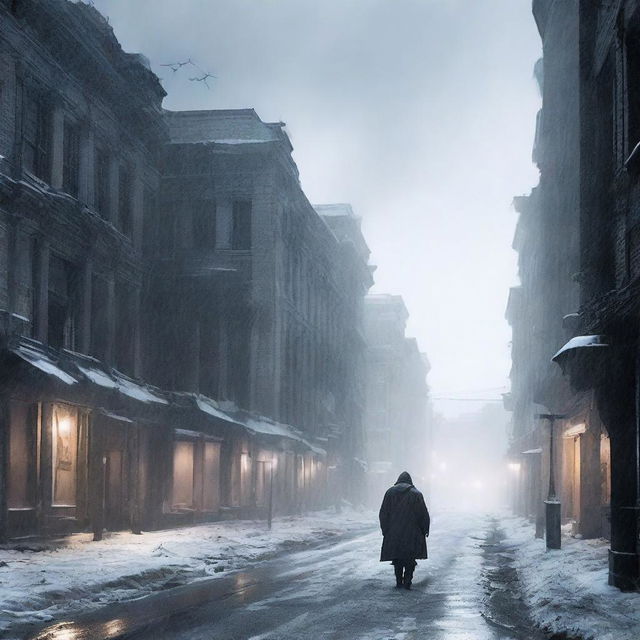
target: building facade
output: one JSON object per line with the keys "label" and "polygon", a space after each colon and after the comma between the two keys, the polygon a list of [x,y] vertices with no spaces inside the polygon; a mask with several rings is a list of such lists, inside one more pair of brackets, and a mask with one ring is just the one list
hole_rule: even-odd
{"label": "building facade", "polygon": [[[638,142],[637,101],[640,79],[635,62],[640,41],[640,8],[637,2],[590,3],[539,1],[534,2],[534,13],[543,41],[543,107],[539,121],[535,154],[541,173],[540,184],[529,199],[520,203],[520,220],[516,240],[520,253],[521,287],[512,291],[508,312],[514,331],[511,405],[514,411],[514,442],[511,455],[524,457],[519,507],[530,513],[538,508],[544,489],[535,489],[531,477],[548,473],[549,431],[532,427],[536,413],[557,414],[556,435],[562,439],[554,466],[565,518],[574,521],[577,532],[586,537],[610,535],[609,583],[624,589],[638,589],[640,573],[638,550],[638,418],[637,399],[638,361],[637,311],[640,300],[637,289]],[[535,395],[539,387],[547,393]]]}
{"label": "building facade", "polygon": [[[328,459],[296,459],[296,476],[309,478],[308,466],[325,482],[346,481],[362,448],[362,398],[361,365],[364,349],[361,327],[361,305],[372,279],[368,264],[369,251],[360,231],[359,222],[348,205],[312,207],[301,189],[291,145],[281,123],[263,123],[251,109],[166,113],[172,143],[166,148],[162,196],[164,219],[159,243],[156,285],[158,300],[168,300],[176,286],[184,293],[166,305],[172,319],[158,318],[162,325],[187,338],[185,342],[166,337],[164,343],[176,346],[162,351],[157,367],[158,383],[171,387],[179,384],[293,428],[328,453]],[[318,491],[299,487],[296,502],[307,504]],[[168,363],[182,360],[185,370],[172,370]]]}
{"label": "building facade", "polygon": [[253,111],[172,113],[162,111],[164,91],[142,55],[123,52],[107,21],[90,5],[62,0],[38,0],[28,3],[0,2],[0,538],[91,529],[99,539],[105,529],[146,529],[221,518],[291,512],[327,505],[330,482],[343,491],[362,456],[362,300],[372,281],[367,248],[349,206],[319,216],[302,193],[283,124],[263,124]]}
{"label": "building facade", "polygon": [[[140,431],[107,411],[136,400],[125,393],[103,403],[104,412],[91,418],[92,395],[99,395],[105,387],[92,381],[102,367],[119,369],[124,387],[143,374],[138,316],[144,269],[141,250],[145,196],[156,191],[160,176],[153,160],[166,135],[160,105],[165,93],[141,55],[123,53],[104,18],[88,5],[56,1],[0,4],[2,91],[0,128],[2,200],[0,206],[0,307],[2,311],[3,373],[3,529],[15,533],[83,526],[92,519],[89,486],[111,492],[105,501],[113,522],[129,521],[128,509],[138,500],[125,478],[130,471],[125,450],[140,449]],[[55,363],[67,355],[91,373],[66,372]],[[105,460],[104,477],[92,477],[88,459]],[[92,435],[92,420],[104,441]]]}
{"label": "building facade", "polygon": [[431,407],[426,379],[430,366],[425,355],[419,351],[416,339],[405,337],[406,322],[409,315],[401,296],[385,294],[371,294],[365,299],[365,334],[368,345],[366,365],[367,377],[366,426],[367,457],[369,498],[372,504],[377,504],[387,487],[393,483],[402,471],[408,470],[415,481],[428,492],[430,472],[428,465],[432,434]]}

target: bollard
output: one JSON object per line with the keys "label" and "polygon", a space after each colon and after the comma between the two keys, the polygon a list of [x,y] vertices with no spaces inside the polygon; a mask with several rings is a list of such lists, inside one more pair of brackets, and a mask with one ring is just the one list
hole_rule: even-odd
{"label": "bollard", "polygon": [[561,505],[559,501],[547,499],[545,503],[546,529],[546,545],[547,549],[561,549]]}

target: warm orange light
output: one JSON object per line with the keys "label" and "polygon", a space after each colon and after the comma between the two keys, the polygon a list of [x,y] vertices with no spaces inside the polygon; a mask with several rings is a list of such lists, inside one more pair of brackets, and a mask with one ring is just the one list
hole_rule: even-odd
{"label": "warm orange light", "polygon": [[58,433],[63,436],[69,435],[71,431],[71,422],[69,418],[63,418],[58,421]]}

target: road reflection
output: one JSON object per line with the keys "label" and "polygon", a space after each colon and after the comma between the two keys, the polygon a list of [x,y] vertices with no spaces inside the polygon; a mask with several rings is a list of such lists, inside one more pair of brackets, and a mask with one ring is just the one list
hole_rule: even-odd
{"label": "road reflection", "polygon": [[52,625],[39,634],[33,637],[33,640],[95,640],[99,639],[108,640],[119,637],[126,632],[128,626],[125,620],[117,618],[108,621],[94,624],[93,625],[79,624],[75,622],[63,622]]}

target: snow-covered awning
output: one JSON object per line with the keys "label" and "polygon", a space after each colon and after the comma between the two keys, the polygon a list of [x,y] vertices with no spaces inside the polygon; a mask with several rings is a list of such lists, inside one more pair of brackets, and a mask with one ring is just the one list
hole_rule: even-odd
{"label": "snow-covered awning", "polygon": [[264,417],[252,417],[247,419],[244,423],[249,430],[259,434],[286,438],[297,441],[303,444],[313,452],[322,456],[326,456],[326,451],[310,442],[299,432],[291,426],[276,422]]}
{"label": "snow-covered awning", "polygon": [[542,448],[534,448],[536,449],[531,449],[524,451],[520,452],[523,454],[521,455],[526,455],[541,454],[542,452]]}
{"label": "snow-covered awning", "polygon": [[133,399],[146,403],[169,404],[168,400],[157,392],[146,385],[139,383],[115,370],[112,370],[108,372],[98,367],[96,361],[96,366],[91,366],[86,362],[84,363],[75,365],[80,373],[90,382],[106,389],[115,390]]}
{"label": "snow-covered awning", "polygon": [[552,361],[557,362],[564,356],[582,349],[602,349],[610,346],[606,341],[605,336],[599,335],[588,335],[586,336],[578,336],[571,339],[552,357]]}
{"label": "snow-covered awning", "polygon": [[28,345],[22,344],[11,350],[14,354],[40,371],[49,375],[53,376],[66,384],[71,385],[75,384],[79,381],[74,377],[62,369],[53,359],[43,352],[30,348]]}
{"label": "snow-covered awning", "polygon": [[308,449],[320,456],[326,456],[326,451],[305,438],[303,433],[289,425],[277,422],[266,417],[247,412],[240,409],[232,402],[218,402],[211,398],[199,394],[183,393],[182,397],[189,398],[194,401],[197,408],[204,413],[229,424],[243,429],[250,434],[289,439],[302,444]]}

